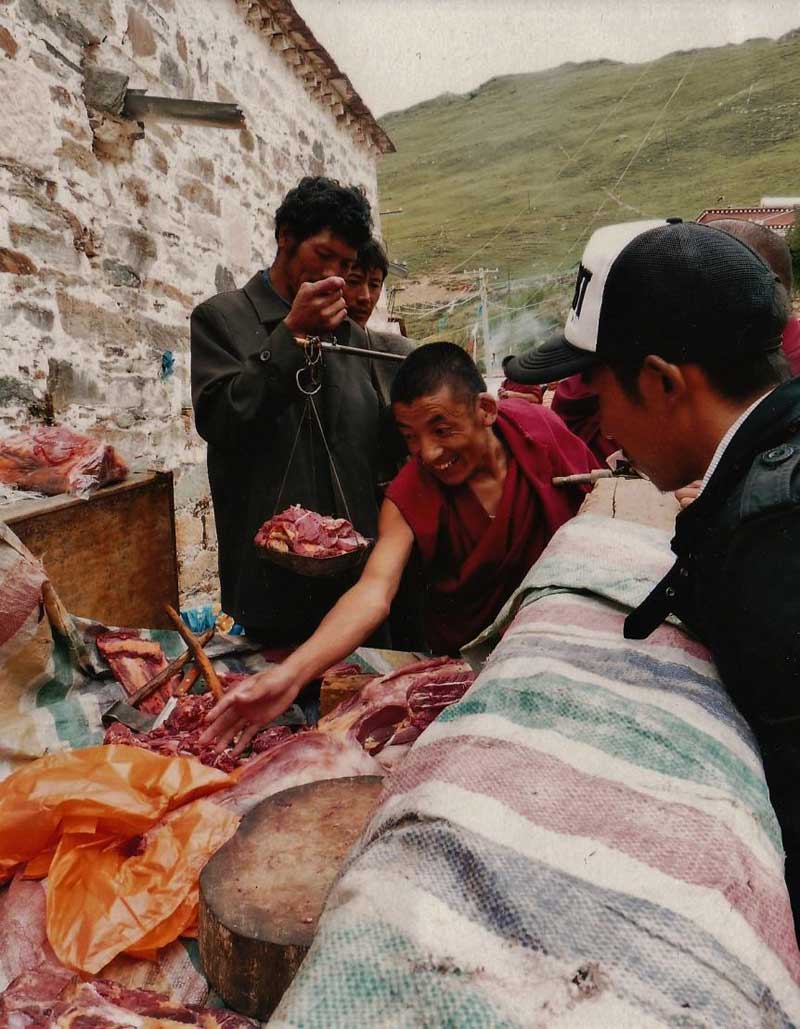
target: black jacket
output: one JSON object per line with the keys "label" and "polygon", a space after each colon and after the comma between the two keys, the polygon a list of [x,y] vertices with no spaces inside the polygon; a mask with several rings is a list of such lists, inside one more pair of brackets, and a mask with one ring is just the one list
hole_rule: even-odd
{"label": "black jacket", "polygon": [[[244,626],[258,629],[263,640],[276,644],[299,642],[309,635],[342,592],[352,584],[352,580],[300,578],[261,561],[252,542],[259,527],[279,509],[295,503],[324,514],[347,514],[332,480],[328,460],[318,430],[303,429],[290,467],[289,462],[305,402],[294,377],[304,363],[304,354],[282,322],[290,308],[271,287],[262,272],[257,274],[241,289],[219,294],[199,305],[191,316],[192,393],[197,431],[208,442],[208,467],[219,547],[219,568],[223,609]],[[322,389],[315,399],[355,527],[370,538],[376,535],[378,458],[385,407],[375,386],[370,362],[358,357],[325,354]],[[346,322],[336,333],[339,342],[367,348],[366,336],[353,322]],[[284,473],[287,477],[279,500]]]}
{"label": "black jacket", "polygon": [[700,497],[678,515],[672,547],[678,558],[670,572],[625,623],[627,638],[645,638],[672,611],[709,646],[724,684],[752,728],[760,746],[772,802],[781,825],[787,858],[786,872],[796,923],[800,927],[800,646],[800,378],[781,385],[752,412],[736,432]]}

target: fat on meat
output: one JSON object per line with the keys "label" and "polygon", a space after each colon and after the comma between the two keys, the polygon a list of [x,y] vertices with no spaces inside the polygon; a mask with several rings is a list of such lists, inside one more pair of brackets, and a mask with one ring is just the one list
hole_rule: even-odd
{"label": "fat on meat", "polygon": [[[167,666],[168,662],[159,643],[141,638],[136,630],[116,630],[97,635],[96,642],[98,650],[106,661],[115,677],[129,696],[133,694]],[[141,710],[154,715],[160,712],[180,678],[177,674],[139,705]]]}
{"label": "fat on meat", "polygon": [[242,815],[262,800],[283,790],[321,780],[366,775],[384,775],[383,768],[357,742],[313,730],[297,733],[290,739],[245,763],[237,772],[238,780],[233,786],[215,793],[209,799]]}
{"label": "fat on meat", "polygon": [[63,426],[43,426],[25,431],[0,441],[0,483],[13,487],[53,495],[68,493],[78,494],[111,483],[126,479],[128,472],[127,465],[111,446],[75,432]]}

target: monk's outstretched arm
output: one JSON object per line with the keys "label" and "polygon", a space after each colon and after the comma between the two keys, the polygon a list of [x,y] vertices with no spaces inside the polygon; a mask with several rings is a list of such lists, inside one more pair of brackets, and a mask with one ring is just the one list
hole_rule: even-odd
{"label": "monk's outstretched arm", "polygon": [[209,726],[201,738],[203,744],[217,739],[217,749],[222,750],[239,734],[236,752],[241,751],[261,728],[285,711],[305,685],[360,646],[387,617],[414,543],[413,533],[398,509],[391,500],[385,500],[380,513],[377,542],[358,581],[337,603],[321,622],[315,633],[282,663],[243,681],[228,692],[211,710],[205,719]]}

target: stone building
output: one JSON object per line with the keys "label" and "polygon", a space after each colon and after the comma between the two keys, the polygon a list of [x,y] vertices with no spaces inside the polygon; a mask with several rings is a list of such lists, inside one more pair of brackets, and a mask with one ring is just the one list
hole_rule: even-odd
{"label": "stone building", "polygon": [[216,543],[205,469],[205,447],[193,428],[189,382],[188,317],[195,303],[214,292],[239,285],[274,256],[273,214],[282,196],[303,174],[323,174],[363,186],[377,213],[376,160],[393,146],[337,66],[286,0],[0,0],[0,335],[0,435],[31,422],[55,421],[113,442],[135,470],[170,468],[175,472],[177,528],[183,599],[188,605],[216,592]]}

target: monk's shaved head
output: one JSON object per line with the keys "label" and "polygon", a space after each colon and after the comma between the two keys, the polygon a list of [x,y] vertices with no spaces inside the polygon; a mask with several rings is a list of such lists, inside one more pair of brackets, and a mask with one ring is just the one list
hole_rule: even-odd
{"label": "monk's shaved head", "polygon": [[740,239],[753,249],[775,273],[788,293],[791,294],[793,277],[791,253],[785,240],[774,231],[759,223],[741,219],[719,219],[710,223],[712,226]]}
{"label": "monk's shaved head", "polygon": [[435,342],[418,347],[408,355],[397,373],[391,388],[391,403],[410,404],[422,397],[430,396],[449,386],[452,396],[460,400],[469,401],[487,391],[486,383],[474,363],[465,350],[452,342]]}

